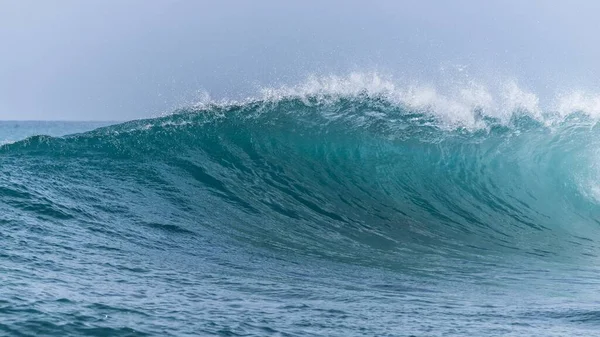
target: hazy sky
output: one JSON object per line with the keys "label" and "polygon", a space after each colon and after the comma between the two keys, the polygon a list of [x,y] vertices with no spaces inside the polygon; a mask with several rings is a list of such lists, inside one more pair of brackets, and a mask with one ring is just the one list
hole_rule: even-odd
{"label": "hazy sky", "polygon": [[541,94],[572,87],[595,88],[600,70],[600,50],[597,21],[600,5],[598,1],[505,0],[499,1],[464,0],[378,1],[303,1],[259,0],[249,1],[157,0],[47,0],[0,0],[0,119],[120,120],[154,116],[194,99],[198,91],[205,90],[215,97],[236,97],[252,93],[257,87],[297,83],[310,74],[345,74],[351,71],[376,71],[396,77],[424,80],[436,79],[444,65],[465,65],[475,77],[513,76],[526,86]]}

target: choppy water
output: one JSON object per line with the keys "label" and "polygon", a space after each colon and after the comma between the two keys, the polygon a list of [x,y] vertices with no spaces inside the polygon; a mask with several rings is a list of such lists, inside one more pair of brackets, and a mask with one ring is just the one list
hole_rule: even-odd
{"label": "choppy water", "polygon": [[552,113],[511,105],[509,115],[491,113],[483,107],[463,116],[439,112],[440,104],[424,108],[367,90],[341,93],[331,89],[300,95],[290,93],[237,103],[211,104],[178,111],[173,115],[98,128],[91,124],[63,123],[0,123],[0,177],[0,334],[10,336],[592,336],[600,329],[600,288],[598,262],[600,230],[600,131],[591,112]]}

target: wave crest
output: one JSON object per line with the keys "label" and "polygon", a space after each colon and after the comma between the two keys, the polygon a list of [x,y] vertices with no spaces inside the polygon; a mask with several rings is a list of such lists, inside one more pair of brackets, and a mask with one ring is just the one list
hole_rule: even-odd
{"label": "wave crest", "polygon": [[[405,101],[395,101],[396,87],[376,77],[369,78],[373,87],[365,92],[362,76],[347,82],[337,79],[307,87],[268,91],[262,100],[222,104],[208,104],[157,119],[135,121],[60,138],[38,136],[0,147],[2,166],[14,172],[11,178],[3,177],[8,187],[16,175],[24,182],[31,166],[59,181],[70,180],[73,186],[86,186],[78,191],[59,190],[63,203],[55,208],[82,203],[75,198],[89,193],[116,195],[135,203],[123,212],[134,218],[156,213],[157,205],[183,219],[205,218],[206,223],[251,242],[341,258],[370,261],[369,249],[390,253],[391,264],[404,249],[474,252],[504,251],[549,256],[575,251],[589,253],[600,210],[595,200],[593,178],[600,136],[596,124],[567,119],[551,128],[537,120],[532,107],[523,114],[513,111],[508,122],[477,107],[468,118],[486,127],[473,129],[439,122],[445,115],[434,110],[409,108]],[[535,97],[510,86],[508,91],[519,104],[507,102],[506,106],[537,105]],[[464,93],[465,102],[494,102],[482,91]],[[87,211],[91,216],[111,218],[101,210]],[[193,223],[177,226],[183,231],[192,231]],[[168,222],[157,214],[152,223]],[[32,185],[27,189],[45,189],[41,186]]]}

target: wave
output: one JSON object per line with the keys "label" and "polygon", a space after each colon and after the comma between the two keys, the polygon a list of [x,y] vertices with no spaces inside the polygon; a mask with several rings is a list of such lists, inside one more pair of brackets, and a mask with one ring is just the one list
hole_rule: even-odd
{"label": "wave", "polygon": [[570,96],[559,110],[549,113],[540,108],[536,98],[514,86],[506,87],[513,100],[504,100],[502,104],[478,91],[450,99],[431,91],[402,90],[376,76],[367,78],[359,76],[345,78],[314,79],[299,87],[264,90],[263,97],[235,102],[205,103],[159,118],[134,121],[63,137],[36,136],[0,147],[2,212],[24,222],[41,218],[50,222],[81,221],[100,224],[118,223],[185,236],[207,230],[262,247],[361,263],[410,264],[404,253],[414,259],[423,254],[517,254],[545,258],[596,256],[600,210],[600,132],[593,109],[586,110],[585,96]]}

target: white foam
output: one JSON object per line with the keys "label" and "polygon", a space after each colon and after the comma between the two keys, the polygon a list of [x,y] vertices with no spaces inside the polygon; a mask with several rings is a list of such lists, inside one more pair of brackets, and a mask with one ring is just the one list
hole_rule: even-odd
{"label": "white foam", "polygon": [[565,117],[571,114],[579,112],[595,118],[600,117],[600,93],[591,93],[580,90],[575,90],[570,92],[561,94],[557,97],[554,110],[558,112],[560,116]]}
{"label": "white foam", "polygon": [[[442,84],[402,81],[374,72],[356,72],[343,76],[332,75],[322,76],[314,75],[295,85],[285,85],[277,87],[261,87],[258,95],[240,100],[228,100],[214,101],[207,92],[199,93],[199,103],[195,104],[194,108],[206,108],[217,105],[237,105],[258,102],[272,103],[291,98],[300,99],[306,104],[334,103],[342,98],[366,96],[383,98],[389,102],[428,113],[440,121],[440,127],[464,127],[470,129],[486,127],[481,117],[491,117],[508,124],[515,115],[526,115],[547,125],[559,122],[569,115],[579,112],[594,118],[600,118],[600,94],[592,94],[581,91],[560,94],[548,104],[543,104],[535,93],[520,86],[517,80],[509,78],[497,80],[493,83],[477,81],[467,75],[459,80],[446,81]],[[340,116],[328,116],[335,119]]]}
{"label": "white foam", "polygon": [[500,101],[503,105],[503,110],[508,112],[525,111],[537,118],[541,118],[541,110],[538,96],[519,87],[516,81],[508,81],[503,84],[502,93],[500,97]]}
{"label": "white foam", "polygon": [[292,97],[302,99],[308,103],[308,98],[316,98],[321,102],[325,100],[335,100],[341,97],[350,97],[360,95],[383,97],[392,103],[401,104],[410,108],[426,111],[436,116],[448,125],[475,128],[482,126],[480,119],[482,115],[497,118],[507,123],[515,112],[528,114],[537,119],[541,118],[541,111],[538,97],[534,94],[521,88],[515,80],[504,81],[499,85],[490,86],[471,80],[453,83],[453,85],[441,87],[431,84],[407,84],[402,85],[388,77],[375,73],[352,73],[347,76],[311,76],[306,81],[294,86],[284,86],[277,88],[261,88],[261,99],[271,101]]}

